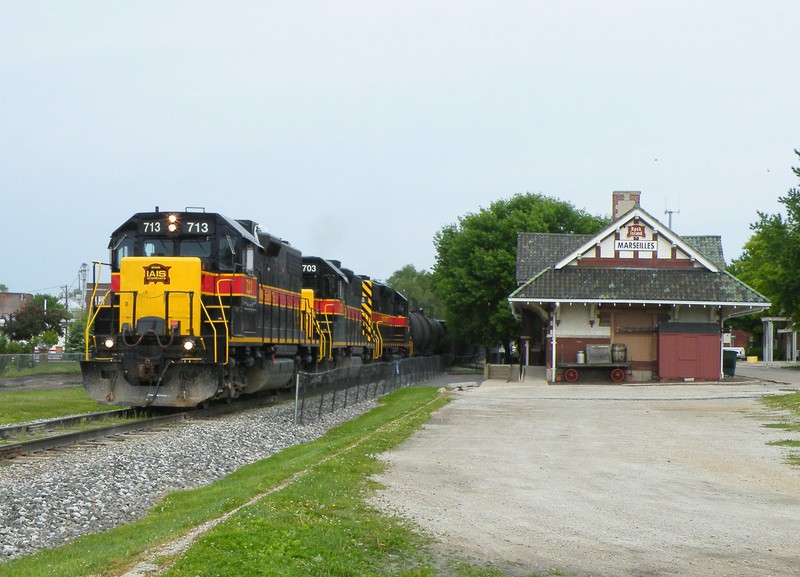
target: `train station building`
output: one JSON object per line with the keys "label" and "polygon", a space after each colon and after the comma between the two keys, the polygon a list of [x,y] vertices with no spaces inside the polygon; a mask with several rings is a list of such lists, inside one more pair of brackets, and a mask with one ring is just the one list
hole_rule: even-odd
{"label": "train station building", "polygon": [[640,192],[613,192],[612,223],[595,235],[524,233],[518,235],[516,276],[518,287],[508,298],[514,315],[521,319],[521,359],[524,365],[545,365],[548,381],[695,381],[723,379],[723,323],[732,317],[762,313],[771,303],[763,296],[726,272],[720,236],[679,236],[640,206]]}

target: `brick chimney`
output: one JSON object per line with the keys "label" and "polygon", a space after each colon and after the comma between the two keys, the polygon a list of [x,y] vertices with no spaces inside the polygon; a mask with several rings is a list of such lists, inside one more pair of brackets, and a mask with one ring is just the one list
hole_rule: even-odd
{"label": "brick chimney", "polygon": [[612,211],[612,220],[616,220],[629,211],[640,205],[640,201],[641,191],[614,191],[612,195],[613,204]]}

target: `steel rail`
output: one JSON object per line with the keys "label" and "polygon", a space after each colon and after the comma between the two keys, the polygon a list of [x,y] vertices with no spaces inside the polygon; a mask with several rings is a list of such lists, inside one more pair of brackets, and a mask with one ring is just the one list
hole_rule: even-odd
{"label": "steel rail", "polygon": [[137,431],[154,428],[186,420],[189,413],[175,413],[168,415],[148,418],[141,420],[132,420],[117,424],[39,438],[0,445],[0,460],[49,450]]}
{"label": "steel rail", "polygon": [[50,419],[46,419],[20,424],[8,425],[0,427],[0,439],[12,439],[22,437],[28,435],[36,435],[46,431],[51,431],[60,428],[68,428],[89,423],[93,421],[103,420],[111,418],[132,418],[134,409],[119,409],[109,411],[90,413],[65,417],[61,417]]}
{"label": "steel rail", "polygon": [[0,444],[0,461],[14,458],[18,456],[36,453],[143,430],[151,429],[197,418],[206,418],[235,413],[248,409],[257,408],[274,404],[280,400],[280,395],[272,394],[258,395],[247,397],[228,403],[215,404],[205,408],[199,408],[165,415],[149,416],[139,419],[132,419],[146,412],[141,409],[123,409],[43,421],[0,428],[0,437],[9,437],[8,431],[15,429],[35,435],[45,431],[50,431],[61,426],[84,424],[88,421],[106,418],[129,419],[120,423],[70,432],[60,433],[22,441]]}

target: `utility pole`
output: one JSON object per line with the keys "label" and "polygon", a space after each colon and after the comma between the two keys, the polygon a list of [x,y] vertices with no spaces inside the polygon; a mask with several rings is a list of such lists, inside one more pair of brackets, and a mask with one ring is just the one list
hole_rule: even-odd
{"label": "utility pole", "polygon": [[669,215],[668,220],[668,226],[671,231],[672,229],[672,215],[675,214],[680,214],[680,210],[671,210],[667,209],[664,213]]}
{"label": "utility pole", "polygon": [[80,297],[82,305],[84,310],[87,310],[88,306],[87,297],[87,281],[88,263],[82,263],[80,270]]}

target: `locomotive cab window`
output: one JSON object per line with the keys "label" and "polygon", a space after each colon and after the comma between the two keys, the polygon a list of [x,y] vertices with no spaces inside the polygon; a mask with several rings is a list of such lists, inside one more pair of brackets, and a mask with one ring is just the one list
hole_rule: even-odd
{"label": "locomotive cab window", "polygon": [[233,271],[236,263],[236,256],[238,252],[238,241],[227,235],[219,239],[218,244],[218,268],[222,271]]}
{"label": "locomotive cab window", "polygon": [[185,239],[180,242],[180,256],[194,256],[203,259],[208,259],[211,255],[211,241],[203,239],[204,240],[194,239],[193,240]]}
{"label": "locomotive cab window", "polygon": [[245,260],[244,267],[246,274],[253,274],[254,268],[254,247],[250,245],[245,248],[244,256]]}
{"label": "locomotive cab window", "polygon": [[134,239],[127,236],[113,243],[112,254],[112,265],[115,270],[119,270],[122,259],[134,255]]}
{"label": "locomotive cab window", "polygon": [[143,244],[143,252],[144,256],[152,257],[153,256],[174,256],[174,242],[170,240],[156,239],[146,239]]}
{"label": "locomotive cab window", "polygon": [[408,305],[407,301],[398,300],[396,307],[396,314],[400,316],[408,316]]}

